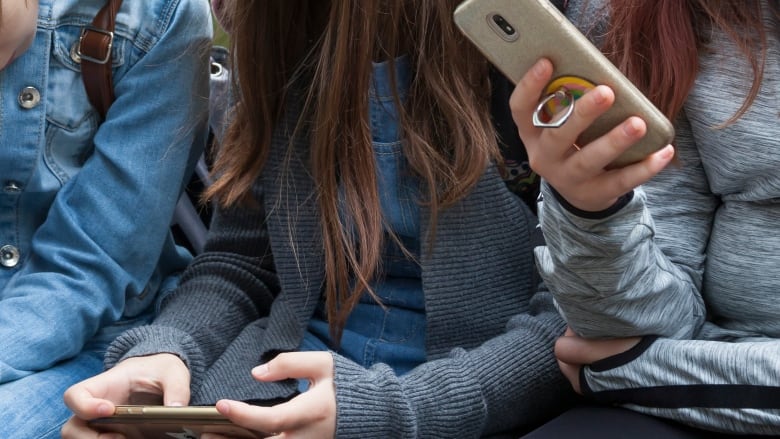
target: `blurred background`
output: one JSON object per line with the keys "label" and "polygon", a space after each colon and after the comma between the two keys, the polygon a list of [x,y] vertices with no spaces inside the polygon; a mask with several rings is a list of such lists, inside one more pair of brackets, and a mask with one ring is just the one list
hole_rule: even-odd
{"label": "blurred background", "polygon": [[214,19],[214,44],[226,47],[230,46],[229,45],[229,39],[227,35],[217,23],[216,19]]}

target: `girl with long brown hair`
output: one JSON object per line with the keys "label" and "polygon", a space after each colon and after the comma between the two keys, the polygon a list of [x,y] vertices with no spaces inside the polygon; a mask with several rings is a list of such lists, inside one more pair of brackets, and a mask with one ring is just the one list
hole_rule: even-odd
{"label": "girl with long brown hair", "polygon": [[[780,367],[780,307],[776,298],[780,285],[780,142],[780,4],[776,1],[681,0],[613,1],[570,2],[571,12],[578,11],[582,30],[607,29],[604,35],[594,35],[606,53],[646,95],[676,123],[676,141],[638,164],[606,171],[603,167],[644,133],[644,122],[632,117],[600,139],[576,149],[572,147],[580,131],[612,104],[613,94],[607,87],[598,87],[579,100],[573,117],[557,130],[533,128],[531,121],[535,98],[550,76],[550,63],[542,60],[520,83],[511,99],[515,120],[528,149],[530,163],[544,179],[539,213],[547,244],[536,256],[540,269],[571,329],[556,343],[556,354],[573,387],[592,399],[709,430],[745,434],[780,434],[780,401],[777,384]],[[592,416],[588,422],[600,426],[604,419]],[[608,25],[600,21],[606,8]]]}
{"label": "girl with long brown hair", "polygon": [[[473,437],[530,427],[561,408],[569,390],[552,354],[553,343],[563,332],[563,323],[546,294],[538,294],[532,252],[536,221],[529,208],[504,185],[495,163],[500,154],[490,111],[491,93],[488,64],[455,29],[452,16],[457,0],[305,0],[283,1],[238,0],[227,3],[226,23],[232,34],[237,89],[234,116],[215,162],[216,181],[207,194],[219,204],[206,252],[197,258],[153,325],[120,336],[107,360],[112,370],[72,388],[65,397],[80,419],[104,415],[138,388],[162,395],[165,404],[216,404],[219,411],[246,428],[287,437]],[[83,420],[75,419],[64,430],[65,438],[88,434]],[[269,409],[238,402],[246,399],[266,405],[290,399]]]}

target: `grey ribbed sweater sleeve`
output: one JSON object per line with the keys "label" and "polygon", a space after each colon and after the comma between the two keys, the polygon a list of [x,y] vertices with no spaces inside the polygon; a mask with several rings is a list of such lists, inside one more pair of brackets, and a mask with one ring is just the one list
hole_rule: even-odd
{"label": "grey ribbed sweater sleeve", "polygon": [[254,209],[242,205],[230,210],[217,209],[210,230],[205,252],[194,259],[183,275],[178,288],[164,302],[154,324],[133,329],[124,333],[110,345],[105,358],[106,367],[111,367],[124,358],[164,352],[176,354],[185,361],[192,374],[192,387],[196,388],[204,372],[248,324],[267,314],[279,287],[273,268],[266,227],[262,226],[265,216],[261,196],[256,194],[258,202]]}
{"label": "grey ribbed sweater sleeve", "polygon": [[378,365],[368,369],[335,354],[335,379],[337,406],[337,438],[469,438],[512,431],[537,425],[557,413],[571,401],[571,388],[561,374],[553,354],[554,341],[563,333],[564,325],[548,292],[540,292],[530,249],[542,238],[535,218],[519,199],[508,192],[495,169],[490,169],[465,200],[440,214],[434,250],[422,257],[426,307],[427,361],[399,378],[386,366]]}
{"label": "grey ribbed sweater sleeve", "polygon": [[505,333],[471,350],[455,349],[444,358],[427,362],[401,377],[396,376],[390,368],[382,364],[366,369],[343,357],[334,354],[336,370],[335,375],[338,413],[337,438],[360,438],[371,437],[394,438],[436,437],[441,438],[476,438],[486,433],[504,431],[522,419],[527,426],[537,423],[552,415],[551,408],[560,407],[569,394],[565,383],[550,353],[554,342],[563,330],[563,324],[546,293],[540,293],[533,300],[531,313],[517,316],[509,322]]}

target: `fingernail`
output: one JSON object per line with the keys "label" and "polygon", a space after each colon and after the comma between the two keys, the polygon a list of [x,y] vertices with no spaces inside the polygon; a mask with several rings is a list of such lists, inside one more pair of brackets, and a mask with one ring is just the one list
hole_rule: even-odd
{"label": "fingernail", "polygon": [[97,408],[97,412],[100,417],[110,416],[114,414],[114,410],[109,404],[105,403],[100,403]]}
{"label": "fingernail", "polygon": [[641,124],[639,120],[635,118],[630,118],[624,125],[624,130],[625,134],[631,137],[635,136],[640,130]]}
{"label": "fingernail", "polygon": [[593,95],[593,99],[596,104],[602,104],[606,99],[606,94],[605,92],[602,88],[598,87],[594,89],[593,89],[592,93]]}
{"label": "fingernail", "polygon": [[184,406],[184,404],[180,402],[176,401],[166,404],[168,405],[166,406],[173,407],[180,407]]}
{"label": "fingernail", "polygon": [[672,145],[668,145],[662,149],[660,153],[660,157],[665,160],[671,158],[674,154],[674,148]]}
{"label": "fingernail", "polygon": [[261,365],[257,366],[252,370],[252,374],[256,376],[263,376],[268,374],[269,373],[269,369],[266,363]]}
{"label": "fingernail", "polygon": [[222,414],[226,416],[230,414],[231,408],[230,403],[226,400],[221,400],[216,403],[217,410]]}
{"label": "fingernail", "polygon": [[535,64],[533,68],[533,72],[535,76],[540,77],[544,76],[546,72],[546,64],[542,59]]}

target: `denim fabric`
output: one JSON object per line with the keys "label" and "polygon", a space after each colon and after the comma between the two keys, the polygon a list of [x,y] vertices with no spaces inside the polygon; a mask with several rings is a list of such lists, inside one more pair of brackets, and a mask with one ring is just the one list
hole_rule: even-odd
{"label": "denim fabric", "polygon": [[[398,375],[403,375],[425,360],[426,316],[419,261],[419,208],[416,182],[406,170],[398,119],[398,114],[392,92],[388,63],[377,63],[374,67],[373,88],[370,94],[370,121],[378,178],[378,188],[384,216],[389,228],[398,236],[406,250],[412,254],[411,260],[388,235],[383,262],[383,275],[373,286],[382,306],[365,293],[347,321],[338,349],[339,353],[365,367],[378,363],[388,364]],[[324,303],[320,303],[304,337],[300,350],[328,350],[331,345]],[[396,78],[401,99],[405,97],[410,78],[410,71],[407,58],[403,57],[396,60]],[[300,388],[305,389],[305,382]]]}
{"label": "denim fabric", "polygon": [[[79,354],[74,357],[56,364],[48,369],[23,378],[0,385],[0,437],[4,438],[57,439],[61,437],[60,428],[72,414],[65,405],[61,396],[68,387],[103,371],[103,358],[106,348],[119,334],[133,327],[149,323],[154,313],[148,312],[138,316],[103,328],[90,341]],[[7,409],[10,407],[19,407],[19,410]],[[19,401],[24,401],[24,406],[19,406]]]}
{"label": "denim fabric", "polygon": [[[60,363],[77,355],[88,345],[99,355],[114,325],[123,329],[140,315],[145,315],[162,296],[157,292],[173,289],[177,275],[192,258],[187,251],[175,245],[168,229],[176,201],[206,141],[208,102],[208,47],[211,37],[209,6],[207,0],[148,0],[124,2],[118,16],[112,52],[116,99],[102,125],[84,90],[76,48],[82,27],[91,22],[104,0],[41,0],[34,46],[0,73],[0,334],[0,384],[0,389],[23,387],[36,390],[25,402],[24,413],[29,413],[33,397],[59,402],[62,385],[46,386],[51,374],[73,375],[71,382],[102,369],[90,357],[84,368],[77,366],[87,353],[68,363]],[[29,437],[5,434],[2,430],[15,417],[6,399],[0,399],[0,437]],[[36,374],[57,364],[54,370]]]}
{"label": "denim fabric", "polygon": [[[419,205],[417,201],[418,182],[409,175],[403,154],[399,119],[393,92],[388,63],[378,63],[374,65],[373,80],[374,87],[370,91],[369,116],[376,163],[380,200],[384,216],[389,228],[398,235],[415,238],[419,236]],[[400,100],[404,101],[411,79],[411,73],[408,58],[402,57],[396,60],[396,79]]]}

